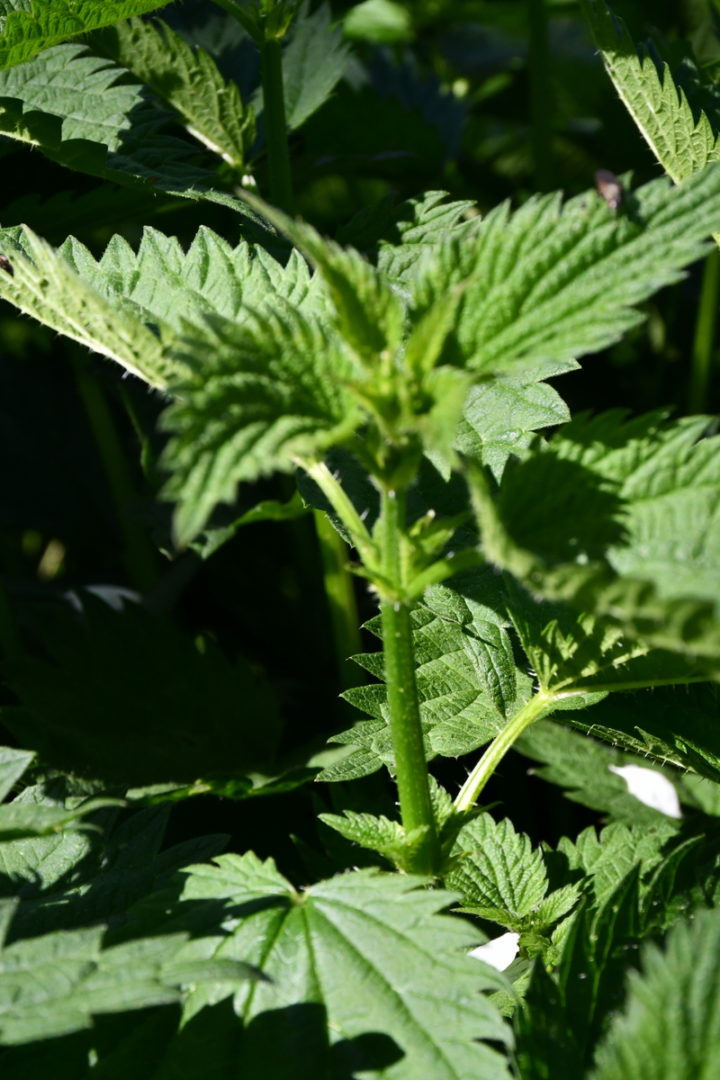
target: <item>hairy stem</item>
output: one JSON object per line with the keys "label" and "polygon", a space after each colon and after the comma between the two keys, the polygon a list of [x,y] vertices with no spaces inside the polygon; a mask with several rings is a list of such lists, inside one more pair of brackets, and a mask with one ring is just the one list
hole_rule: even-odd
{"label": "hairy stem", "polygon": [[383,643],[388,706],[402,824],[407,831],[424,827],[426,832],[409,869],[419,873],[435,873],[439,868],[439,849],[431,800],[420,716],[410,615],[411,607],[402,597],[407,569],[404,547],[405,497],[403,492],[387,490],[382,493],[381,526],[381,561],[384,578],[398,594],[384,597],[381,604]]}
{"label": "hairy stem", "polygon": [[488,781],[495,771],[500,761],[524,731],[536,720],[545,715],[558,698],[558,694],[550,694],[540,691],[531,698],[509,721],[505,727],[490,744],[469,776],[455,800],[454,804],[457,811],[466,811],[472,809]]}
{"label": "hairy stem", "polygon": [[376,547],[365,525],[350,499],[339,482],[324,462],[313,461],[299,458],[296,462],[318,486],[345,528],[365,567],[371,571],[377,567],[377,552]]}

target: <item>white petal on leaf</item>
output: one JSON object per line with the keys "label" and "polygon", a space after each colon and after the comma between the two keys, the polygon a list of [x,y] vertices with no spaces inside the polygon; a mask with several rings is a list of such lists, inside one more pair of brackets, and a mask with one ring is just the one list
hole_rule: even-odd
{"label": "white petal on leaf", "polygon": [[518,954],[519,933],[508,932],[470,951],[469,955],[482,960],[487,964],[499,971],[506,970]]}
{"label": "white petal on leaf", "polygon": [[624,778],[630,793],[643,803],[673,818],[681,818],[682,814],[677,793],[675,787],[665,776],[654,770],[635,765],[617,766],[609,765],[608,769]]}

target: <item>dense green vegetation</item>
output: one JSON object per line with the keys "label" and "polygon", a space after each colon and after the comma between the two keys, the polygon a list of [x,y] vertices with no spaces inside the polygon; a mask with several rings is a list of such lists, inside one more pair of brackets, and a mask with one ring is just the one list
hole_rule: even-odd
{"label": "dense green vegetation", "polygon": [[0,148],[4,185],[0,246],[4,477],[0,594],[0,1064],[4,1078],[187,1080],[351,1078],[688,1080],[720,1071],[720,829],[720,459],[716,417],[720,215],[720,6],[713,0],[605,5],[605,0],[368,0],[360,4],[277,0],[0,0]]}

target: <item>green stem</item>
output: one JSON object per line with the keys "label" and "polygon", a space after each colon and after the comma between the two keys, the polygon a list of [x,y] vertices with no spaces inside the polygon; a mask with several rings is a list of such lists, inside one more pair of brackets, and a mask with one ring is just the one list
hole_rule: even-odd
{"label": "green stem", "polygon": [[269,194],[271,203],[290,214],[294,213],[294,200],[287,133],[282,66],[282,41],[268,38],[261,46],[261,60],[264,124],[268,158]]}
{"label": "green stem", "polygon": [[77,385],[100,456],[123,536],[123,559],[129,576],[135,587],[144,592],[154,584],[158,576],[156,554],[142,527],[129,516],[127,510],[137,496],[110,410],[96,377],[85,369],[81,362],[75,362],[74,366]]}
{"label": "green stem", "polygon": [[323,462],[312,461],[298,458],[297,463],[318,486],[345,527],[364,566],[371,571],[377,567],[378,556],[376,547],[365,525],[350,499],[337,479]]}
{"label": "green stem", "polygon": [[466,811],[472,809],[485,786],[506,753],[525,730],[536,720],[546,714],[556,700],[564,695],[552,694],[540,691],[525,704],[510,720],[505,727],[492,742],[468,777],[455,800],[454,804],[456,811]]}
{"label": "green stem", "polygon": [[714,250],[706,258],[693,347],[691,376],[688,400],[688,406],[690,414],[708,411],[709,387],[715,346],[718,302],[720,298],[720,250]]}
{"label": "green stem", "polygon": [[359,628],[359,619],[352,577],[347,569],[348,553],[346,544],[324,512],[316,510],[313,515],[322,560],[324,584],[333,630],[333,641],[342,690],[358,683],[355,666],[348,662],[350,657],[362,651],[362,645]]}
{"label": "green stem", "polygon": [[417,690],[414,652],[410,614],[411,607],[402,596],[409,562],[405,546],[405,493],[386,489],[382,494],[381,521],[381,559],[384,578],[396,589],[397,595],[384,597],[380,607],[381,613],[387,699],[402,823],[406,831],[421,828],[427,830],[409,869],[419,873],[436,873],[439,868],[439,849],[429,785]]}
{"label": "green stem", "polygon": [[530,36],[529,43],[529,77],[531,132],[531,145],[534,163],[536,187],[542,191],[549,190],[552,184],[552,103],[547,11],[546,0],[528,0],[528,12]]}

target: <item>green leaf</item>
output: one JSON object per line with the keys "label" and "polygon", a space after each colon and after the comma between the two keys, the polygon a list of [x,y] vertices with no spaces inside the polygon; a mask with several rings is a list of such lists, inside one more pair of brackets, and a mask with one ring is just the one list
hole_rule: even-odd
{"label": "green leaf", "polygon": [[[563,718],[579,729],[591,731],[595,736],[639,755],[647,761],[667,763],[692,770],[711,781],[720,782],[720,735],[716,723],[720,701],[720,687],[711,683],[685,686],[653,688],[651,697],[644,693],[614,695],[594,707],[590,715],[569,713]],[[681,790],[687,787],[687,775],[680,778]]]}
{"label": "green leaf", "polygon": [[412,26],[410,13],[401,5],[390,0],[364,0],[349,11],[345,19],[344,28],[347,37],[372,42],[376,44],[392,44],[409,40],[412,36]]}
{"label": "green leaf", "polygon": [[349,56],[349,49],[342,39],[342,32],[339,26],[333,24],[332,14],[328,3],[323,3],[312,12],[308,12],[308,5],[304,4],[294,21],[290,38],[283,51],[283,84],[287,126],[289,130],[296,130],[315,112],[322,106],[345,73]]}
{"label": "green leaf", "polygon": [[68,167],[122,183],[151,183],[155,191],[211,183],[214,175],[192,161],[192,145],[164,132],[168,115],[149,99],[138,82],[117,81],[126,75],[124,69],[101,57],[91,55],[81,45],[58,45],[37,59],[0,73],[0,130],[9,137],[39,149],[50,158]]}
{"label": "green leaf", "polygon": [[[398,822],[381,815],[376,815],[344,809],[342,815],[320,814],[319,819],[350,841],[378,853],[391,862],[400,870],[409,872],[418,849],[422,845],[427,830],[425,826],[408,831]],[[434,818],[443,855],[449,866],[456,861],[451,853],[459,833],[473,812],[457,812],[450,794],[430,776],[430,792]]]}
{"label": "green leaf", "polygon": [[201,48],[193,49],[165,23],[133,19],[111,27],[99,38],[100,48],[149,87],[181,116],[187,131],[213,153],[218,155],[236,171],[243,170],[255,137],[254,111],[244,106],[237,84],[224,80],[211,56]]}
{"label": "green leaf", "polygon": [[138,310],[118,296],[110,301],[77,274],[68,260],[24,226],[20,229],[4,230],[2,234],[3,249],[13,268],[13,274],[3,273],[0,279],[0,295],[24,313],[98,353],[116,361],[154,387],[160,388],[167,385],[171,365],[164,355],[160,340],[138,315]]}
{"label": "green leaf", "polygon": [[128,17],[148,12],[165,6],[157,0],[30,0],[30,7],[27,0],[3,0],[0,22],[0,67],[5,68],[28,60],[42,50],[57,43]]}
{"label": "green leaf", "polygon": [[603,904],[615,891],[623,880],[637,868],[644,876],[662,863],[662,849],[676,834],[676,827],[667,818],[663,821],[656,819],[652,825],[613,823],[597,833],[594,827],[588,827],[581,832],[574,842],[564,837],[558,843],[558,852],[566,856],[569,871],[582,870],[598,904]]}
{"label": "green leaf", "polygon": [[470,200],[446,202],[447,193],[442,191],[429,191],[414,199],[410,199],[397,204],[389,197],[372,206],[359,211],[338,233],[338,240],[377,257],[378,270],[393,284],[400,285],[412,279],[440,241],[452,235],[464,235],[480,223],[479,217],[474,204]]}
{"label": "green leaf", "polygon": [[463,417],[456,430],[454,446],[460,453],[480,461],[499,479],[509,457],[515,455],[522,458],[530,445],[533,432],[570,420],[568,407],[554,388],[546,383],[507,378],[489,381],[473,386],[466,400]]}
{"label": "green leaf", "polygon": [[509,819],[496,823],[490,814],[484,812],[462,828],[456,842],[456,850],[462,853],[458,867],[447,876],[447,885],[461,894],[464,909],[497,922],[513,930],[523,929],[529,917],[539,906],[548,891],[548,880],[541,852],[533,848],[529,836],[517,833]]}
{"label": "green leaf", "polygon": [[[211,911],[219,900],[244,909],[242,918],[234,920],[216,958],[240,956],[261,966],[270,981],[255,984],[251,994],[241,988],[234,997],[234,1010],[248,1025],[236,1066],[249,1075],[288,1075],[288,1061],[292,1061],[296,1080],[324,1075],[329,1066],[328,1051],[351,1072],[397,1080],[432,1075],[433,1080],[498,1079],[508,1076],[502,1055],[481,1040],[507,1045],[510,1033],[495,1008],[480,991],[506,986],[502,976],[465,954],[478,933],[464,921],[439,913],[449,902],[452,894],[419,888],[419,878],[366,871],[344,874],[297,893],[269,862],[261,863],[256,857],[229,855],[215,860],[216,865],[190,868],[181,898],[199,913],[203,900]],[[195,1014],[213,993],[211,988],[193,993],[188,1006]],[[304,1049],[301,1059],[296,1057],[297,1038]]]}
{"label": "green leaf", "polygon": [[209,528],[190,546],[204,559],[209,558],[244,526],[265,521],[280,521],[295,520],[308,514],[309,510],[297,490],[288,501],[282,502],[275,500],[261,500],[228,525]]}
{"label": "green leaf", "polygon": [[720,146],[717,133],[717,117],[712,117],[713,124],[704,111],[694,112],[683,88],[676,83],[670,66],[666,63],[658,64],[648,52],[637,50],[622,20],[613,13],[603,0],[582,0],[582,5],[607,71],[620,97],[655,156],[669,176],[677,182],[685,180],[707,164],[720,158]]}
{"label": "green leaf", "polygon": [[[618,689],[702,679],[717,671],[720,658],[720,570],[717,516],[719,464],[718,437],[702,438],[708,421],[691,417],[663,426],[658,414],[629,421],[616,411],[591,419],[580,417],[525,459],[505,469],[497,501],[475,473],[474,490],[487,556],[523,580],[534,595],[589,614],[578,635],[569,616],[546,632],[545,651],[552,644],[551,666],[545,668],[544,676],[597,690]],[[527,616],[527,634],[543,613],[525,608],[517,625]],[[550,609],[549,619],[563,615]],[[664,652],[648,653],[649,645]]]}
{"label": "green leaf", "polygon": [[14,786],[26,771],[35,756],[31,751],[23,750],[7,747],[0,747],[0,800],[5,799],[12,790]]}
{"label": "green leaf", "polygon": [[471,236],[446,240],[432,259],[425,260],[422,273],[413,287],[415,319],[460,286],[463,290],[455,334],[449,341],[443,360],[482,374],[531,375],[536,378],[574,368],[578,356],[605,348],[643,320],[636,306],[658,289],[682,278],[682,269],[708,251],[703,242],[720,223],[720,166],[712,165],[673,189],[664,177],[640,188],[627,198],[627,210],[616,215],[595,191],[580,195],[563,204],[560,193],[533,197],[512,214],[506,204],[491,211]]}
{"label": "green leaf", "polygon": [[[12,937],[18,940],[61,929],[76,929],[102,922],[124,920],[130,906],[165,885],[174,872],[193,861],[219,854],[228,839],[219,835],[202,837],[161,849],[168,818],[167,807],[154,807],[128,812],[106,809],[94,819],[94,828],[80,831],[72,826],[32,840],[2,841],[0,895],[21,897],[13,918]],[[69,816],[81,800],[68,797],[63,791],[52,794],[57,784],[28,787],[12,805],[30,810]],[[83,800],[79,809],[85,811],[88,800]]]}
{"label": "green leaf", "polygon": [[275,471],[292,472],[299,456],[319,454],[349,437],[361,418],[342,384],[354,370],[338,339],[316,320],[305,319],[298,310],[280,302],[272,309],[247,312],[241,324],[217,317],[208,320],[204,330],[191,333],[175,355],[183,367],[182,377],[173,388],[179,400],[164,413],[163,425],[173,433],[163,460],[174,472],[164,494],[178,502],[174,528],[179,544],[185,544],[198,535],[216,504],[233,500],[238,483]]}
{"label": "green leaf", "polygon": [[273,308],[281,298],[305,312],[322,311],[327,303],[319,279],[312,278],[302,257],[293,253],[284,267],[261,248],[242,241],[234,247],[202,225],[185,252],[176,238],[146,227],[136,252],[119,236],[112,237],[101,257],[97,259],[72,236],[56,251],[27,229],[7,229],[2,232],[2,247],[16,272],[0,276],[0,294],[19,309],[61,333],[114,360],[155,387],[166,389],[177,370],[168,348],[192,324],[202,329],[207,313],[216,313],[232,320],[241,318],[244,307]]}
{"label": "green leaf", "polygon": [[383,353],[392,353],[400,343],[404,325],[404,308],[402,302],[377,270],[357,252],[324,239],[310,226],[304,223],[287,224],[283,230],[312,262],[327,286],[335,311],[339,332],[356,354],[370,370],[376,367]]}
{"label": "green leaf", "polygon": [[21,804],[15,801],[7,805],[0,806],[0,843],[51,834],[60,832],[81,821],[85,816],[107,806],[122,805],[119,800],[107,799],[91,799],[75,809],[61,809]]}
{"label": "green leaf", "polygon": [[179,934],[150,938],[103,949],[102,940],[105,928],[101,926],[77,931],[64,931],[14,943],[0,951],[0,1044],[12,1045],[65,1034],[90,1027],[92,1016],[105,1012],[118,1012],[179,1001],[181,984],[228,980],[231,985],[258,978],[258,973],[245,963],[224,959],[220,962],[197,961],[193,956],[192,943],[186,948],[187,936]]}
{"label": "green leaf", "polygon": [[318,815],[319,820],[351,841],[380,854],[401,869],[407,869],[412,863],[414,855],[421,846],[427,830],[425,826],[407,832],[399,822],[381,816],[345,810],[342,815],[323,813]]}
{"label": "green leaf", "polygon": [[227,192],[213,189],[215,174],[197,162],[196,145],[166,132],[168,112],[148,97],[147,91],[122,68],[101,57],[89,55],[84,46],[59,44],[41,57],[0,73],[0,133],[40,151],[48,158],[74,170],[140,190],[147,195],[159,193],[197,201],[211,201],[243,215],[247,226],[270,238],[266,223],[251,211],[246,202]]}
{"label": "green leaf", "polygon": [[[674,829],[667,816],[645,805],[629,792],[626,782],[610,769],[627,764],[651,767],[645,758],[630,756],[597,741],[602,737],[607,742],[617,742],[614,731],[594,724],[597,706],[593,706],[586,720],[583,713],[561,712],[555,722],[544,720],[537,722],[521,736],[514,748],[543,766],[533,772],[543,779],[564,788],[568,798],[624,822],[642,822],[659,829],[667,823],[670,830]],[[560,723],[559,719],[581,726],[597,738],[569,730]],[[655,699],[643,694],[641,709],[646,714]],[[614,695],[608,712],[617,707]],[[675,780],[675,775],[669,772],[668,779]],[[677,723],[682,727],[682,714]]]}
{"label": "green leaf", "polygon": [[[446,202],[447,193],[440,191],[430,191],[415,199],[407,200],[391,210],[391,240],[385,235],[379,238],[378,253],[378,267],[385,277],[397,284],[408,283],[421,274],[426,260],[431,260],[439,244],[452,238],[468,240],[481,225],[475,204],[467,200]],[[367,243],[365,227],[360,218],[361,235]]]}
{"label": "green leaf", "polygon": [[630,974],[627,999],[622,1014],[616,1017],[606,1038],[597,1051],[593,1080],[640,1080],[648,1075],[648,1063],[652,1063],[653,1076],[660,1080],[688,1080],[699,1077],[712,1077],[720,1067],[720,995],[716,974],[720,956],[720,918],[717,910],[696,912],[689,922],[675,926],[668,935],[662,950],[656,945],[648,945],[641,956],[641,972]]}
{"label": "green leaf", "polygon": [[[527,681],[515,667],[510,639],[504,629],[461,602],[451,607],[441,601],[438,614],[420,606],[411,615],[416,663],[416,676],[427,755],[459,756],[487,743],[502,729],[507,715],[511,715],[528,691]],[[332,737],[331,741],[349,744],[357,749],[354,755],[323,770],[318,779],[333,780],[366,774],[393,762],[384,684],[370,684],[347,691],[342,695],[349,702],[374,718]],[[353,659],[377,678],[383,679],[383,652],[358,655]],[[379,621],[373,620],[367,626],[375,633],[379,633]]]}
{"label": "green leaf", "polygon": [[189,323],[199,328],[206,327],[205,315],[215,313],[227,319],[242,320],[244,309],[272,309],[284,300],[305,314],[326,311],[327,301],[319,281],[312,278],[304,261],[294,252],[284,266],[261,248],[242,240],[234,247],[209,228],[201,225],[185,251],[176,237],[166,235],[151,227],[145,227],[137,252],[119,235],[113,236],[100,258],[96,259],[86,248],[71,236],[59,249],[65,259],[81,277],[115,304],[122,303],[144,322],[171,330],[170,338],[185,333]]}
{"label": "green leaf", "polygon": [[516,1020],[518,1036],[517,1059],[522,1076],[532,1080],[544,1080],[557,1076],[584,1076],[591,1063],[594,1046],[608,1019],[621,1003],[625,971],[633,962],[638,939],[638,906],[637,873],[630,873],[601,906],[582,905],[562,926],[559,963],[553,975],[549,975],[540,960],[536,960],[523,1007]]}

